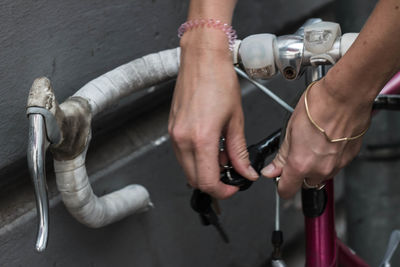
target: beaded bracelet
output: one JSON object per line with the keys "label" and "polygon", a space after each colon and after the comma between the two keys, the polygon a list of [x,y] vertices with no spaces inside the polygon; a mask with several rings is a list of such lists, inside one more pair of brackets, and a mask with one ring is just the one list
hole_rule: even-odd
{"label": "beaded bracelet", "polygon": [[235,30],[229,24],[223,23],[219,20],[209,19],[196,19],[194,20],[190,20],[182,24],[178,29],[178,37],[181,38],[185,32],[194,28],[199,27],[205,27],[205,26],[209,28],[211,27],[213,28],[222,30],[226,35],[229,41],[229,51],[233,51],[236,38],[237,40],[237,35]]}

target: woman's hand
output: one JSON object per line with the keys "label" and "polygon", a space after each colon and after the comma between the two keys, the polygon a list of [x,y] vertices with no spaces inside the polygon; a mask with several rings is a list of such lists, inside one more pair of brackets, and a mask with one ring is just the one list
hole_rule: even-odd
{"label": "woman's hand", "polygon": [[[331,179],[342,168],[352,160],[360,150],[362,137],[354,140],[332,143],[311,123],[307,115],[304,103],[304,93],[299,101],[287,127],[285,138],[278,153],[273,162],[262,170],[262,175],[271,178],[280,176],[278,190],[281,197],[286,198],[292,197],[302,186],[304,178],[309,185],[323,184],[327,179]],[[325,78],[310,87],[307,98],[309,110],[312,118],[324,129],[329,137],[333,139],[358,135],[368,127],[370,121],[372,105],[371,101],[367,102],[362,101],[362,96],[358,99],[340,99],[335,95],[330,93],[334,91]]]}
{"label": "woman's hand", "polygon": [[[373,100],[390,78],[400,70],[400,37],[399,33],[400,26],[399,13],[400,0],[388,0],[386,1],[379,1],[370,17],[357,38],[345,55],[330,70],[324,78],[310,89],[308,96],[309,109],[312,117],[326,132],[330,138],[337,138],[354,136],[362,132],[369,125]],[[351,141],[332,143],[328,142],[324,135],[313,126],[307,117],[304,104],[304,94],[298,104],[288,124],[285,139],[278,154],[272,163],[262,170],[262,174],[267,177],[274,177],[281,176],[278,189],[281,196],[287,198],[293,196],[302,185],[305,178],[308,184],[315,185],[333,177],[341,168],[352,160],[359,151],[361,144],[361,138]]]}
{"label": "woman's hand", "polygon": [[[223,32],[213,29],[200,29],[186,32],[181,41],[181,65],[174,93],[169,120],[169,132],[172,138],[176,155],[187,177],[189,184],[220,199],[227,198],[236,192],[239,188],[223,184],[220,180],[220,165],[226,164],[228,159],[237,171],[246,178],[253,180],[257,179],[258,175],[250,165],[244,134],[244,120],[241,102],[241,95],[238,80],[233,67],[226,37]],[[219,142],[221,135],[226,139],[225,152],[219,153]]]}

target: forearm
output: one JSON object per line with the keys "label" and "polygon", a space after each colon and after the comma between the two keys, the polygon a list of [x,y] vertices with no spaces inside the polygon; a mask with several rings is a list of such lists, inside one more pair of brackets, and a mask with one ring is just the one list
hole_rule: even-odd
{"label": "forearm", "polygon": [[[190,185],[217,198],[225,198],[235,193],[239,188],[223,184],[220,180],[220,166],[224,166],[230,162],[235,169],[243,176],[254,181],[259,176],[250,164],[244,136],[244,118],[242,109],[239,82],[233,67],[229,44],[229,37],[225,31],[215,25],[197,25],[184,33],[181,39],[181,56],[180,69],[175,87],[169,120],[169,130],[177,157],[184,170]],[[188,20],[205,19],[217,20],[230,25],[236,0],[191,0],[189,11]],[[219,151],[218,145],[222,135],[226,140],[224,153]]]}
{"label": "forearm", "polygon": [[201,18],[206,19],[210,18],[215,19],[221,20],[222,22],[230,24],[231,22],[233,13],[237,0],[191,0],[189,10],[188,16],[188,20]]}
{"label": "forearm", "polygon": [[[185,52],[188,49],[196,49],[196,53],[202,54],[199,56],[209,56],[215,52],[220,56],[221,55],[230,60],[228,46],[229,48],[228,39],[224,32],[219,29],[204,27],[197,27],[185,33],[181,40],[180,45]],[[223,23],[231,24],[234,8],[237,1],[235,0],[191,0],[188,15],[188,20],[203,19],[210,19],[219,20]]]}
{"label": "forearm", "polygon": [[331,94],[335,96],[344,102],[357,101],[356,99],[364,103],[370,103],[393,75],[400,70],[400,0],[380,0],[358,37],[352,46],[342,59],[331,69],[325,79],[326,85]]}

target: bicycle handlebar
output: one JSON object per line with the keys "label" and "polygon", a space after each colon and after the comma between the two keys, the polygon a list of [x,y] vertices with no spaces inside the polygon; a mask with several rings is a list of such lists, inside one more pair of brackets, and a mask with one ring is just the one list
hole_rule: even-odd
{"label": "bicycle handlebar", "polygon": [[[85,165],[86,154],[91,138],[91,121],[93,117],[122,98],[136,91],[175,77],[179,67],[179,54],[180,50],[176,48],[148,55],[125,64],[99,77],[88,83],[62,104],[58,105],[54,92],[48,79],[44,77],[36,79],[33,84],[28,97],[27,112],[29,119],[28,163],[32,180],[34,185],[38,218],[39,216],[36,250],[40,252],[45,250],[48,237],[48,203],[46,187],[45,156],[47,148],[50,147],[54,157],[54,164],[57,186],[63,201],[69,212],[81,223],[94,228],[101,227],[121,219],[131,214],[144,211],[152,206],[149,194],[145,187],[138,185],[129,185],[117,191],[98,197],[93,193]],[[39,141],[45,145],[37,146]]]}
{"label": "bicycle handlebar", "polygon": [[[28,100],[27,113],[30,120],[30,138],[28,150],[28,159],[35,190],[40,225],[39,230],[37,251],[44,251],[47,242],[48,218],[48,204],[46,189],[44,158],[49,143],[54,156],[57,184],[65,204],[74,217],[83,223],[92,227],[100,227],[122,218],[136,211],[141,211],[151,206],[148,192],[143,186],[130,186],[98,199],[92,191],[85,167],[85,158],[91,135],[91,118],[122,98],[140,89],[152,86],[176,76],[179,68],[180,48],[175,48],[148,55],[125,64],[101,76],[85,85],[70,98],[59,106],[55,100],[55,96],[48,79],[44,78],[37,79],[31,89]],[[266,79],[271,77],[280,71],[286,79],[293,79],[299,76],[306,66],[334,63],[347,51],[357,34],[341,36],[340,29],[336,23],[329,23],[316,19],[310,19],[295,34],[278,37],[270,34],[254,35],[236,43],[233,55],[235,64],[242,64],[247,73],[253,77]],[[41,140],[47,144],[35,150],[38,140]]]}
{"label": "bicycle handlebar", "polygon": [[303,73],[305,67],[312,66],[334,64],[345,54],[358,35],[357,33],[347,33],[342,36],[339,24],[331,22],[326,22],[316,19],[311,19],[304,24],[296,33],[277,37],[272,34],[258,34],[249,36],[235,44],[233,59],[235,64],[242,64],[246,72],[251,78],[262,79],[269,79],[280,71],[286,79],[291,80],[295,79]]}

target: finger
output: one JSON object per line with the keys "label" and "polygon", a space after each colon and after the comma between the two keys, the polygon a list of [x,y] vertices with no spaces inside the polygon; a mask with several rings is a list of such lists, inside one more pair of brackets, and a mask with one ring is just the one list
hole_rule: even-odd
{"label": "finger", "polygon": [[302,187],[303,179],[305,179],[301,176],[297,175],[297,173],[293,171],[291,167],[287,165],[283,168],[283,169],[278,185],[278,192],[281,198],[288,199],[294,196],[298,190]]}
{"label": "finger", "polygon": [[304,156],[299,157],[297,152],[290,150],[290,157],[286,157],[286,163],[283,168],[281,177],[279,181],[278,190],[279,195],[283,198],[287,199],[293,197],[296,193],[302,186],[304,178],[307,177],[315,177],[310,175],[309,170],[313,160],[313,158]]}
{"label": "finger", "polygon": [[197,178],[197,186],[201,191],[205,192],[218,199],[223,199],[228,197],[232,195],[239,190],[236,187],[224,184],[220,181],[220,174],[218,156],[219,152],[219,148],[218,144],[219,140],[219,136],[204,135],[198,139],[195,146],[194,156],[195,160],[195,174]]}
{"label": "finger", "polygon": [[301,187],[304,178],[302,173],[295,169],[289,160],[288,156],[290,147],[289,146],[290,131],[288,130],[286,134],[285,139],[278,154],[276,158],[275,164],[280,172],[280,178],[278,186],[278,193],[282,198],[287,199],[293,197],[296,193]]}
{"label": "finger", "polygon": [[188,149],[182,149],[177,146],[179,145],[173,142],[172,142],[176,157],[182,168],[187,179],[189,185],[194,188],[197,188],[197,185],[195,173],[195,168],[194,155],[192,150]]}
{"label": "finger", "polygon": [[273,161],[261,170],[262,175],[265,177],[270,178],[274,178],[280,176],[281,176],[284,165],[285,166],[287,159],[289,146],[288,143],[286,136],[285,139],[280,148],[277,155],[275,157]]}
{"label": "finger", "polygon": [[194,159],[193,150],[190,139],[188,137],[187,130],[177,126],[175,123],[175,119],[172,117],[169,122],[168,129],[169,133],[171,137],[173,148],[177,159],[180,164],[181,165],[187,179],[189,185],[195,188],[197,188],[196,178],[195,173],[195,163]]}
{"label": "finger", "polygon": [[226,134],[226,147],[228,154],[230,160],[234,168],[239,174],[248,179],[254,181],[258,179],[259,175],[250,164],[249,156],[247,148],[244,133],[243,116],[242,114],[229,122]]}

